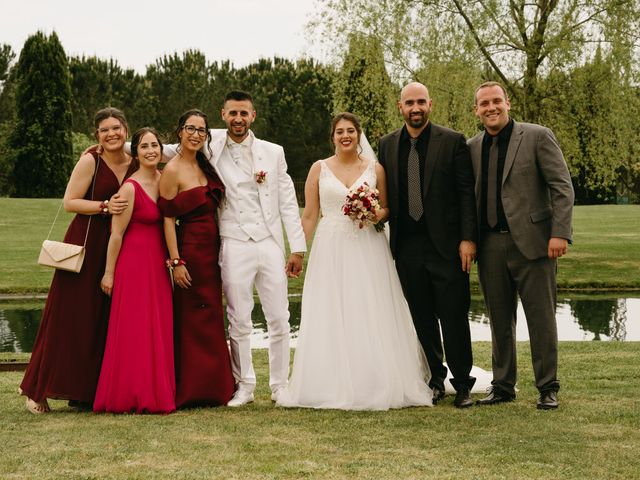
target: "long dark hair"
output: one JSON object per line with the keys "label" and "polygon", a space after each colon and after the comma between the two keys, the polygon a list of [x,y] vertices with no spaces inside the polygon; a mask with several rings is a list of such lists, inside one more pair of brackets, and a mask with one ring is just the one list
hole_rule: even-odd
{"label": "long dark hair", "polygon": [[[174,132],[179,144],[180,142],[180,133],[183,129],[188,119],[192,116],[200,117],[205,121],[206,137],[205,146],[209,153],[209,157],[213,155],[210,145],[211,139],[211,135],[208,123],[207,115],[203,112],[197,109],[192,109],[183,113],[179,118],[177,128]],[[217,177],[215,171],[204,153],[200,150],[196,152],[196,159],[199,167],[208,177],[213,178]]]}
{"label": "long dark hair", "polygon": [[136,131],[133,135],[131,141],[131,146],[132,166],[130,171],[134,172],[138,170],[140,165],[138,157],[138,147],[142,138],[145,134],[150,133],[154,135],[160,147],[161,154],[163,150],[163,146],[162,142],[158,133],[154,128],[150,127],[143,127]]}

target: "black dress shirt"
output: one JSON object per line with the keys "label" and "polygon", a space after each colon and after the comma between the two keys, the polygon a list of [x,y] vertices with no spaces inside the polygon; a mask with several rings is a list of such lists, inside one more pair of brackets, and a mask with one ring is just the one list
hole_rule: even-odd
{"label": "black dress shirt", "polygon": [[398,229],[404,233],[410,233],[427,232],[426,215],[428,215],[424,200],[424,179],[426,158],[431,130],[431,124],[430,121],[417,138],[416,147],[419,157],[420,175],[421,195],[423,203],[423,214],[420,220],[416,221],[409,216],[408,201],[408,158],[411,146],[410,136],[405,125],[402,129],[400,136],[399,146],[398,169],[398,187],[399,204],[400,210],[398,214]]}
{"label": "black dress shirt", "polygon": [[508,124],[498,133],[498,157],[496,187],[497,223],[492,229],[488,224],[487,219],[487,203],[489,151],[494,137],[485,131],[482,146],[482,187],[481,214],[480,224],[483,231],[509,231],[509,226],[504,211],[501,195],[502,180],[503,176],[505,161],[514,123],[513,119],[510,119]]}

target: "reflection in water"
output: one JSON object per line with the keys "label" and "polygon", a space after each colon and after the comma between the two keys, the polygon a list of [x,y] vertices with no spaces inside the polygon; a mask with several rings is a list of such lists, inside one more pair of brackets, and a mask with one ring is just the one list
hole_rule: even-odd
{"label": "reflection in water", "polygon": [[612,340],[625,340],[626,334],[626,330],[625,325],[627,312],[625,299],[576,299],[568,301],[572,314],[577,322],[583,330],[593,332],[595,336],[593,340],[602,340],[602,336],[608,337]]}
{"label": "reflection in water", "polygon": [[[560,340],[599,340],[632,341],[640,340],[640,298],[612,298],[585,295],[559,299],[557,307],[558,335]],[[36,336],[44,301],[37,303],[22,304],[13,302],[0,302],[0,352],[30,352]],[[482,297],[474,296],[471,301],[470,318],[472,337],[474,341],[491,339],[489,320]],[[263,348],[268,346],[268,337],[266,331],[266,322],[259,304],[253,310],[254,328],[251,341],[254,348]],[[292,347],[294,346],[300,323],[301,297],[291,297],[290,302]],[[528,340],[528,334],[525,317],[521,304],[518,308],[517,340]]]}

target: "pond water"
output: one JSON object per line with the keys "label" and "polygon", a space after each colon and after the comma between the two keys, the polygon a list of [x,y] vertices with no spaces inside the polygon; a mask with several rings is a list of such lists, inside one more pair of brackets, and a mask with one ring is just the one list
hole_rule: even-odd
{"label": "pond water", "polygon": [[[559,296],[557,307],[558,334],[560,340],[585,341],[640,341],[640,296],[618,297],[595,295]],[[34,342],[43,308],[44,300],[34,301],[0,301],[0,352],[30,352]],[[473,341],[489,341],[491,337],[488,317],[482,298],[474,295],[471,305],[470,318],[471,333]],[[259,305],[257,304],[253,314],[254,326],[251,345],[255,348],[265,348],[268,343],[265,320]],[[294,346],[300,322],[300,297],[292,297],[290,301],[292,346]],[[521,304],[518,311],[517,340],[528,340],[528,331]]]}

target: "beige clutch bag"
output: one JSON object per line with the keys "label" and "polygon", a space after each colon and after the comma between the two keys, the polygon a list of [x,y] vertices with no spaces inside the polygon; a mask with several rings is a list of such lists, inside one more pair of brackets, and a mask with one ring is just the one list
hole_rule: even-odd
{"label": "beige clutch bag", "polygon": [[38,264],[77,273],[81,270],[85,255],[85,246],[70,244],[56,241],[44,240],[42,246],[38,260]]}
{"label": "beige clutch bag", "polygon": [[[85,248],[91,223],[91,216],[89,216],[84,242],[84,245],[78,245],[55,241],[48,239],[52,231],[64,202],[61,202],[46,240],[44,240],[41,249],[38,260],[39,265],[51,267],[76,273],[79,273],[82,267],[85,255]],[[96,167],[94,172],[92,184],[91,198],[93,201],[93,197],[95,186],[95,182],[100,161],[96,161]]]}

